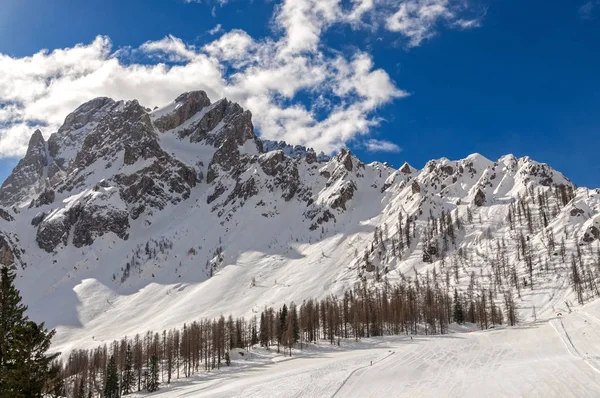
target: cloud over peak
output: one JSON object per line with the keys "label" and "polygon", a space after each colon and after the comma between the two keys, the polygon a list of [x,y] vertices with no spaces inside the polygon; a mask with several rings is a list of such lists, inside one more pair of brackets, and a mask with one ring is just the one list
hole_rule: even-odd
{"label": "cloud over peak", "polygon": [[[113,49],[109,37],[99,36],[90,43],[52,51],[42,50],[29,57],[16,57],[0,54],[0,143],[0,156],[21,156],[25,151],[29,136],[38,126],[47,135],[57,130],[68,113],[84,102],[99,96],[107,96],[117,99],[136,99],[148,107],[166,104],[184,91],[204,89],[212,100],[226,97],[251,110],[258,133],[265,138],[312,146],[316,149],[331,152],[345,144],[367,134],[379,121],[373,113],[384,104],[409,95],[398,87],[386,71],[376,67],[369,52],[356,51],[352,54],[326,47],[322,39],[325,31],[335,24],[356,24],[362,20],[382,18],[379,13],[391,7],[397,11],[382,25],[407,37],[411,46],[417,45],[432,35],[436,22],[442,20],[469,28],[469,22],[460,19],[458,10],[447,0],[410,0],[399,2],[384,0],[352,0],[349,6],[338,0],[284,0],[276,8],[272,19],[277,27],[273,36],[256,40],[243,30],[223,31],[219,24],[208,33],[217,37],[199,47],[171,35],[155,41],[149,41],[134,49]],[[366,149],[373,151],[399,151],[399,147],[389,142],[367,139]],[[153,62],[136,62],[137,57],[142,57]]]}

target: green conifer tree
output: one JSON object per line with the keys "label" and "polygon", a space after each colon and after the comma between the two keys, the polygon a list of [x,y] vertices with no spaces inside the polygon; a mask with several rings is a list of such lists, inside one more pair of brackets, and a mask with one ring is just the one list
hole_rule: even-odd
{"label": "green conifer tree", "polygon": [[158,390],[160,382],[159,381],[159,370],[160,372],[158,361],[158,357],[153,354],[150,360],[149,371],[149,375],[147,384],[147,388],[148,392],[154,392]]}
{"label": "green conifer tree", "polygon": [[4,398],[19,397],[41,397],[46,384],[52,379],[53,373],[52,361],[60,354],[46,355],[55,331],[49,331],[44,328],[44,323],[38,324],[29,320],[25,314],[27,307],[21,303],[21,295],[14,285],[15,273],[4,265],[0,271],[0,396]]}
{"label": "green conifer tree", "polygon": [[130,344],[127,344],[127,349],[125,357],[125,362],[123,371],[122,382],[122,387],[123,395],[126,395],[132,393],[135,387],[136,380],[135,373],[133,366],[133,355]]}
{"label": "green conifer tree", "polygon": [[463,324],[464,322],[464,312],[461,301],[456,288],[455,288],[453,304],[453,321],[459,324]]}
{"label": "green conifer tree", "polygon": [[114,356],[111,356],[106,370],[106,375],[104,393],[104,398],[119,398],[119,383],[117,369],[115,360]]}

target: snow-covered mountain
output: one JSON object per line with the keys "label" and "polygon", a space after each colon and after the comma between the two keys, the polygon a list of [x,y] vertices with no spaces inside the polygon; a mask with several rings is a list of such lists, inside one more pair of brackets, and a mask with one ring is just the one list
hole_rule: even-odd
{"label": "snow-covered mountain", "polygon": [[[40,131],[33,132],[27,153],[0,188],[0,263],[17,265],[19,277],[18,283],[32,316],[56,328],[55,349],[89,348],[106,341],[150,329],[160,330],[202,317],[251,314],[265,306],[341,293],[362,280],[375,284],[390,283],[419,274],[447,286],[473,291],[474,285],[496,291],[511,288],[519,289],[521,316],[528,317],[534,305],[539,316],[592,297],[600,271],[600,190],[575,187],[566,177],[545,164],[508,155],[493,162],[476,153],[456,162],[445,158],[429,161],[421,171],[405,163],[399,170],[377,162],[366,165],[345,148],[332,158],[303,147],[263,141],[254,134],[250,112],[225,99],[211,103],[205,92],[184,93],[167,106],[152,111],[136,102],[97,98],[81,106],[67,117],[63,126],[46,140]],[[572,261],[576,261],[587,288],[579,298],[571,283]]]}

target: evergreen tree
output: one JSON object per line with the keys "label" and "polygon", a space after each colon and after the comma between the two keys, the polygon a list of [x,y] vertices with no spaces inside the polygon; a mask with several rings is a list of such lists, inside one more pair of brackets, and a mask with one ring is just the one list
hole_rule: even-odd
{"label": "evergreen tree", "polygon": [[153,354],[150,360],[148,380],[147,384],[147,388],[148,392],[154,392],[158,390],[160,382],[159,381],[159,370],[160,372],[158,361],[158,357]]}
{"label": "evergreen tree", "polygon": [[463,324],[464,322],[464,313],[461,300],[460,299],[457,289],[455,287],[454,297],[453,318],[454,322],[455,322],[459,324]]}
{"label": "evergreen tree", "polygon": [[286,325],[286,321],[288,310],[286,304],[283,304],[282,311],[281,309],[280,316],[280,321],[278,329],[278,339],[280,343],[282,341],[282,337],[285,330]]}
{"label": "evergreen tree", "polygon": [[269,345],[268,328],[268,323],[265,315],[266,309],[265,312],[261,313],[260,324],[260,340],[261,346],[267,347],[268,349]]}
{"label": "evergreen tree", "polygon": [[125,362],[123,371],[122,382],[122,387],[123,395],[129,394],[134,391],[136,381],[135,374],[133,367],[133,355],[130,344],[127,344],[127,349],[125,357]]}
{"label": "evergreen tree", "polygon": [[[47,385],[47,391],[50,397],[57,398],[61,398],[67,396],[66,392],[65,387],[63,376],[60,371],[61,371],[62,365],[59,361],[54,361],[51,367],[50,372],[52,376]],[[91,393],[91,390],[88,391]]]}
{"label": "evergreen tree", "polygon": [[43,390],[53,377],[54,371],[58,371],[58,368],[51,368],[52,362],[59,354],[46,355],[55,331],[49,331],[44,328],[44,323],[38,324],[29,320],[24,314],[27,309],[21,302],[21,295],[14,285],[15,273],[4,265],[0,271],[0,396],[4,398],[17,397],[41,397]]}
{"label": "evergreen tree", "polygon": [[259,341],[257,332],[256,327],[256,323],[255,321],[252,325],[251,332],[251,343],[249,343],[253,346],[256,345]]}
{"label": "evergreen tree", "polygon": [[106,375],[104,393],[104,398],[119,398],[119,385],[117,369],[115,360],[114,356],[111,355],[106,371]]}

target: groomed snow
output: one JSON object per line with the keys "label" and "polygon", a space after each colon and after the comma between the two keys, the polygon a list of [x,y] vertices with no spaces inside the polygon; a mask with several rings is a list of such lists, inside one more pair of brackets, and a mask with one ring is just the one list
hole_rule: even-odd
{"label": "groomed snow", "polygon": [[[424,397],[587,397],[600,396],[600,302],[559,318],[512,328],[458,333],[443,336],[391,337],[365,339],[359,342],[343,341],[340,347],[323,343],[295,353],[291,358],[257,349],[243,356],[237,355],[231,367],[198,375],[161,386],[161,390],[150,396],[163,398],[182,397]],[[143,397],[147,394],[137,394],[132,397]]]}

